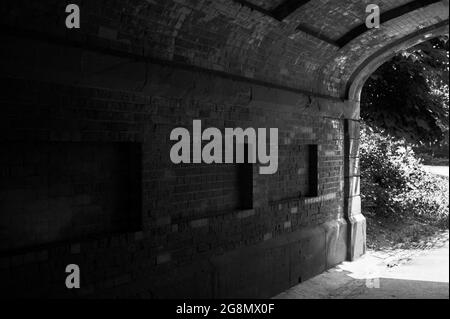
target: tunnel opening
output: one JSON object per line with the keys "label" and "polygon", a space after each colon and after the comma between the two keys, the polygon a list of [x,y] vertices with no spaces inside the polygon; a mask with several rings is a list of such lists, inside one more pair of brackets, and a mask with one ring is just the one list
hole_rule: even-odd
{"label": "tunnel opening", "polygon": [[[416,218],[432,226],[423,228],[430,232],[433,226],[449,224],[438,215],[448,215],[445,198],[448,194],[448,182],[427,174],[429,169],[425,164],[427,160],[431,163],[436,163],[431,154],[442,154],[441,149],[448,149],[448,85],[449,55],[448,34],[429,39],[399,52],[379,66],[365,81],[361,94],[361,123],[360,148],[358,157],[360,171],[357,177],[361,195],[361,209],[367,220],[367,243],[369,248],[377,248],[390,245],[387,238],[398,245],[405,245],[416,238],[409,233],[411,227],[422,228],[416,224]],[[448,177],[448,152],[438,162],[445,165],[442,170]]]}

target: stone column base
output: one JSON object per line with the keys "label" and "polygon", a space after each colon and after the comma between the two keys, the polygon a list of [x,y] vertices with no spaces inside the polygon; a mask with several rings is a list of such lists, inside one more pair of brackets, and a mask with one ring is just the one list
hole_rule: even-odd
{"label": "stone column base", "polygon": [[366,253],[366,218],[361,214],[353,216],[348,217],[348,234],[347,257],[347,261],[355,261]]}

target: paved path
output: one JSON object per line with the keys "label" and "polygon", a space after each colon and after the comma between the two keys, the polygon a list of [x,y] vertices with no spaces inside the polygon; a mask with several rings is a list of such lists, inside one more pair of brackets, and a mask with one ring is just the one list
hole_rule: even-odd
{"label": "paved path", "polygon": [[449,245],[447,232],[445,241],[440,247],[425,251],[403,251],[403,253],[396,253],[396,259],[391,255],[370,253],[354,263],[347,262],[289,290],[275,297],[281,299],[415,299],[420,298],[449,299]]}
{"label": "paved path", "polygon": [[424,170],[425,170],[430,173],[436,174],[437,175],[449,177],[449,166],[433,166],[423,165]]}

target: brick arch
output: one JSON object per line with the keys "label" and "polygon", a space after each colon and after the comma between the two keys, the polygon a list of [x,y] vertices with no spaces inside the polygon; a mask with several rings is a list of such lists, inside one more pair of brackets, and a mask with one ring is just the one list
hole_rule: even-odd
{"label": "brick arch", "polygon": [[43,6],[23,0],[0,5],[0,12],[4,18],[2,22],[2,32],[9,32],[10,25],[21,26],[20,34],[34,37],[39,33],[45,38],[56,38],[80,46],[96,47],[102,51],[106,49],[137,57],[184,65],[246,79],[309,94],[345,99],[348,83],[353,73],[370,57],[394,42],[401,40],[422,29],[448,23],[448,0],[381,0],[377,2],[381,9],[383,25],[380,30],[368,30],[365,26],[366,6],[374,1],[368,0],[361,1],[349,0],[334,1],[302,0],[182,0],[154,1],[130,0],[120,5],[98,1],[84,1],[80,3],[82,28],[77,33],[64,30],[64,3],[52,0],[47,0],[51,5]]}
{"label": "brick arch", "polygon": [[359,66],[351,76],[347,84],[346,92],[345,93],[349,101],[360,102],[360,98],[361,92],[366,81],[370,76],[374,72],[383,64],[393,57],[396,54],[401,51],[415,46],[421,43],[442,35],[448,35],[449,31],[448,25],[444,25],[440,26],[435,26],[425,29],[419,31],[406,38],[399,41],[385,48],[383,52],[378,52],[367,59],[364,63]]}
{"label": "brick arch", "polygon": [[382,24],[380,28],[369,30],[352,40],[335,55],[332,59],[325,63],[319,72],[318,91],[346,99],[358,99],[358,94],[354,87],[360,87],[366,79],[362,75],[374,70],[396,52],[406,48],[437,35],[448,33],[448,1],[439,1],[418,9],[407,12]]}

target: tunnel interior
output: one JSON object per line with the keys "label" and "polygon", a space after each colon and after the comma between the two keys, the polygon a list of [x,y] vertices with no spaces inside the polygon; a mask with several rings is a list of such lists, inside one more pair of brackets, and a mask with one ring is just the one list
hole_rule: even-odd
{"label": "tunnel interior", "polygon": [[[2,43],[0,53],[0,82],[3,92],[0,97],[0,168],[0,294],[21,296],[175,298],[269,298],[346,260],[355,260],[365,253],[365,224],[359,191],[359,165],[360,95],[364,82],[376,68],[398,51],[448,31],[448,1],[379,1],[382,25],[377,29],[365,28],[367,1],[222,0],[218,1],[190,0],[105,2],[98,0],[80,2],[80,29],[65,28],[65,4],[57,0],[35,1],[15,0],[0,3]],[[174,164],[170,158],[172,129],[191,126],[194,119],[223,132],[227,128],[278,128],[278,170],[272,175],[259,174],[256,164]],[[83,287],[76,291],[66,289],[64,266],[76,263],[83,272]]]}

